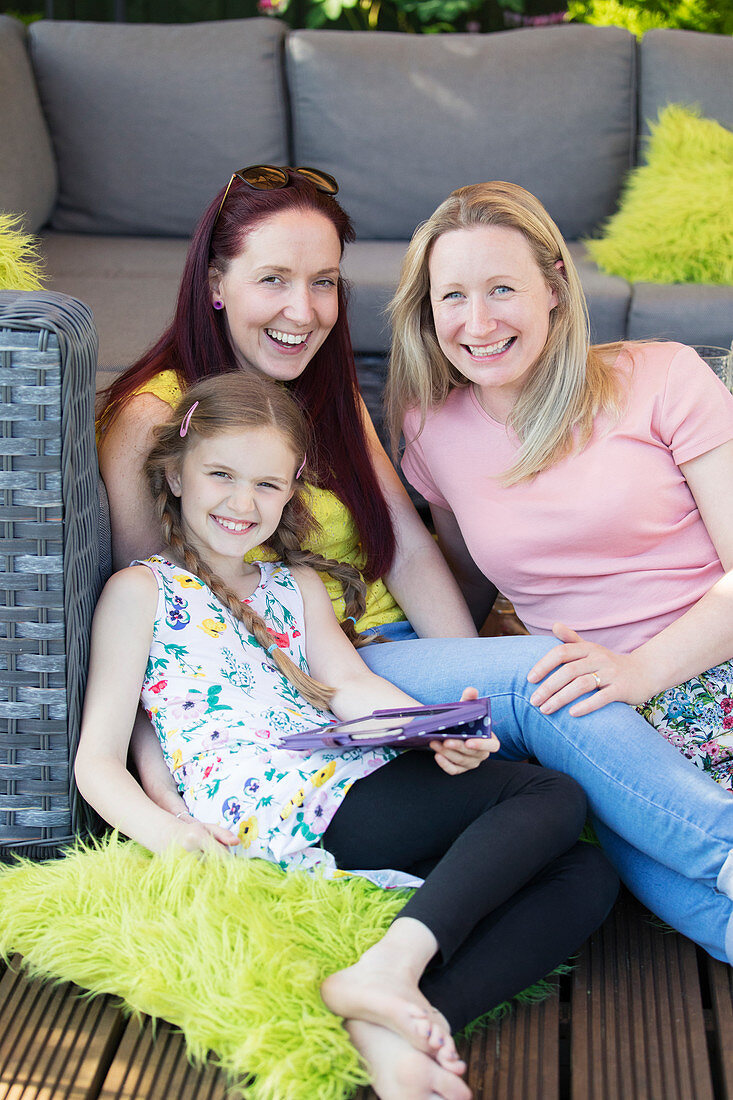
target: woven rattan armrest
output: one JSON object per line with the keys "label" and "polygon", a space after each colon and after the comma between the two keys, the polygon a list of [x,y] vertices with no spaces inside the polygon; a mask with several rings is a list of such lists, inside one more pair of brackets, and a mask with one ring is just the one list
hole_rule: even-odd
{"label": "woven rattan armrest", "polygon": [[0,292],[0,522],[2,529],[0,600],[0,860],[15,854],[51,856],[94,821],[90,810],[80,798],[74,784],[72,763],[77,744],[87,662],[91,618],[100,586],[98,528],[98,473],[94,434],[94,394],[97,342],[91,311],[81,303],[62,294]]}

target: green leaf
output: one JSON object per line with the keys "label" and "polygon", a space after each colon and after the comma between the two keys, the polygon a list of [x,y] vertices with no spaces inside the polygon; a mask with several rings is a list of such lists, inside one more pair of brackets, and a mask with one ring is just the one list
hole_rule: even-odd
{"label": "green leaf", "polygon": [[424,24],[433,22],[437,20],[443,23],[452,22],[460,16],[479,9],[483,5],[475,0],[393,0],[395,7],[399,10],[416,15],[419,21]]}

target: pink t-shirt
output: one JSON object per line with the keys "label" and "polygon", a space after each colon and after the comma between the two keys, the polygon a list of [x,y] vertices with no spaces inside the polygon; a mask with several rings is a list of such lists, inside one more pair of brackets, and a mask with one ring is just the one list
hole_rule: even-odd
{"label": "pink t-shirt", "polygon": [[[621,355],[616,366],[627,375],[627,407],[618,421],[599,416],[590,444],[526,483],[504,488],[498,478],[516,460],[518,437],[483,411],[471,387],[453,390],[443,406],[430,414],[418,439],[407,445],[402,465],[409,482],[431,503],[454,512],[468,549],[478,566],[514,604],[517,613],[532,633],[549,634],[554,622],[561,620],[588,638],[625,653],[639,646],[687,611],[723,574],[723,569],[679,466],[733,438],[733,396],[691,349],[673,342],[628,346],[633,356]],[[405,439],[410,441],[419,427],[419,414],[413,410],[405,418]]]}

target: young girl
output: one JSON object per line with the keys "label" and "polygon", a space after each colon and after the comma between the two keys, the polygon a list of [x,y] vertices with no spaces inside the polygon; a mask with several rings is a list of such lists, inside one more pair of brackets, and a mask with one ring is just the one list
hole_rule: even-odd
{"label": "young girl", "polygon": [[[326,1005],[345,1019],[353,1041],[366,1060],[382,1100],[460,1100],[471,1096],[450,1034],[564,960],[606,916],[616,894],[616,877],[598,849],[576,843],[585,815],[585,796],[572,779],[542,768],[487,759],[499,746],[495,737],[432,744],[430,753],[381,749],[295,751],[282,747],[282,735],[414,701],[367,669],[336,620],[326,588],[309,565],[334,571],[334,564],[298,548],[311,523],[298,493],[309,446],[302,414],[285,389],[264,378],[239,372],[203,381],[190,389],[169,423],[160,430],[146,467],[168,549],[111,577],[95,615],[90,670],[76,774],[80,791],[107,821],[156,852],[175,842],[189,849],[227,848],[240,856],[269,859],[285,869],[356,870],[380,883],[421,885],[382,940],[352,967],[328,977],[321,991]],[[130,733],[140,696],[190,812],[173,817],[150,801],[125,767]],[[355,570],[341,566],[346,598],[357,618],[365,589]],[[276,551],[278,562],[246,564],[244,554],[258,544]]]}

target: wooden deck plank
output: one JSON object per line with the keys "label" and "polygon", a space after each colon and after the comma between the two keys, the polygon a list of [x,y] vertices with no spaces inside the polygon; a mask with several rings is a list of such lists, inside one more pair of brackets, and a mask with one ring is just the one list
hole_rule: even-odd
{"label": "wooden deck plank", "polygon": [[584,948],[573,978],[571,1049],[571,1094],[574,1100],[621,1100],[655,1098],[666,1100],[713,1100],[713,1090],[695,947],[688,939],[655,928],[641,907],[627,895],[617,905],[611,917]]}
{"label": "wooden deck plank", "polygon": [[225,1075],[212,1062],[201,1069],[192,1066],[187,1059],[183,1037],[179,1031],[166,1022],[159,1022],[155,1028],[148,1017],[141,1023],[132,1018],[128,1023],[99,1094],[99,1100],[161,1100],[168,1097],[177,1100],[226,1100],[228,1087]]}
{"label": "wooden deck plank", "polygon": [[544,1100],[557,1100],[559,1093],[559,1041],[560,1027],[559,996],[555,995],[538,1004],[518,1006],[501,1020],[474,1034],[469,1042],[461,1044],[460,1050],[468,1065],[466,1079],[474,1094],[474,1100],[526,1100],[531,1097],[540,1097]]}
{"label": "wooden deck plank", "polygon": [[20,969],[20,960],[16,958],[4,973],[0,986],[0,1097],[4,1100],[85,1100],[96,1097],[100,1083],[118,1043],[124,1024],[121,1010],[110,997],[81,998],[79,988],[68,982],[57,986],[50,983],[28,979]]}
{"label": "wooden deck plank", "polygon": [[711,1043],[715,1067],[720,1077],[721,1089],[726,1097],[733,1098],[733,969],[723,962],[707,957],[705,961],[707,969],[711,1004]]}

